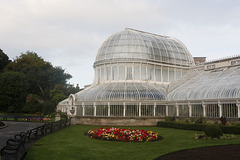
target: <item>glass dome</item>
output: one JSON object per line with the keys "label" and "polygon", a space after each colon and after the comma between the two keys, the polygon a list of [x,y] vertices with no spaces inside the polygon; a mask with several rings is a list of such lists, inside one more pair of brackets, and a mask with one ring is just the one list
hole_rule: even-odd
{"label": "glass dome", "polygon": [[170,37],[158,35],[136,30],[127,28],[126,29],[110,36],[102,45],[98,51],[95,62],[95,65],[103,62],[114,61],[125,60],[123,61],[132,60],[137,60],[146,62],[146,61],[171,64],[183,66],[194,66],[194,61],[192,56],[184,45],[178,40]]}
{"label": "glass dome", "polygon": [[147,101],[164,100],[165,98],[166,90],[163,86],[155,84],[145,83],[111,83],[107,84],[103,84],[89,87],[89,88],[84,91],[80,92],[75,95],[76,101],[113,101],[119,101],[126,100],[130,101],[135,100]]}
{"label": "glass dome", "polygon": [[[68,98],[59,103],[56,109],[71,115],[76,115],[78,124],[91,124],[96,125],[95,122],[99,125],[108,125],[113,123],[113,119],[111,118],[106,121],[97,120],[90,117],[126,117],[126,121],[122,118],[120,123],[118,118],[115,119],[114,125],[118,124],[130,124],[128,118],[137,117],[163,117],[167,116],[186,117],[197,117],[201,116],[209,118],[218,118],[222,116],[230,118],[240,118],[240,85],[239,81],[240,77],[240,56],[195,66],[194,59],[182,42],[176,39],[170,37],[153,34],[132,29],[127,28],[111,36],[102,44],[98,51],[94,65],[95,77],[93,84],[81,91],[75,94],[71,94]],[[144,118],[138,124],[146,124],[146,119]],[[135,120],[130,125],[137,124]],[[150,120],[153,125],[154,121]]]}

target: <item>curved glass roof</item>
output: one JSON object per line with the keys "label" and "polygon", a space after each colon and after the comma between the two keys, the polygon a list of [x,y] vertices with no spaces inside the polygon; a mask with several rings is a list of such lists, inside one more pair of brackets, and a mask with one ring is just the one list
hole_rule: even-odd
{"label": "curved glass roof", "polygon": [[126,29],[110,36],[102,45],[98,51],[95,62],[95,64],[99,62],[122,60],[130,60],[151,61],[178,65],[185,66],[194,66],[194,61],[192,56],[182,42],[176,39],[170,37],[153,34],[127,28]]}
{"label": "curved glass roof", "polygon": [[69,99],[67,99],[69,98],[65,99],[58,103],[60,104],[57,105],[68,105],[69,103],[68,104]]}
{"label": "curved glass roof", "polygon": [[76,101],[105,101],[118,100],[116,101],[127,100],[131,101],[138,100],[144,101],[153,100],[164,100],[165,98],[165,89],[160,85],[144,83],[133,83],[135,82],[127,83],[122,83],[118,82],[120,83],[111,83],[98,85],[90,87],[89,88],[82,91],[78,92],[75,96]]}
{"label": "curved glass roof", "polygon": [[[183,100],[197,100],[220,99],[224,99],[239,98],[240,96],[240,67],[229,67],[231,68],[226,68],[218,69],[210,71],[199,71],[195,70],[186,74],[186,75],[181,78],[178,82],[171,84],[172,87],[170,87],[171,90],[169,95],[168,96],[168,100],[174,100],[172,101]],[[185,82],[181,81],[184,80]]]}

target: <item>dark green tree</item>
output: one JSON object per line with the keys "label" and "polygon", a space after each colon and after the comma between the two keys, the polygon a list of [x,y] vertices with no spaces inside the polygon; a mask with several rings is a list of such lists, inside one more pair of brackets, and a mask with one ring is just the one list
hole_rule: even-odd
{"label": "dark green tree", "polygon": [[77,85],[75,88],[74,86],[69,84],[67,87],[67,95],[74,94],[80,91],[81,90],[78,84]]}
{"label": "dark green tree", "polygon": [[58,85],[55,85],[54,89],[50,90],[50,97],[52,102],[56,105],[61,101],[67,98],[68,97],[68,93],[66,88],[65,86],[61,84],[56,84]]}
{"label": "dark green tree", "polygon": [[41,112],[43,107],[43,104],[41,103],[36,99],[30,99],[29,101],[25,103],[24,107],[22,109],[23,112],[28,113],[32,113]]}
{"label": "dark green tree", "polygon": [[2,72],[5,67],[6,66],[12,61],[8,59],[10,58],[0,49],[0,74]]}
{"label": "dark green tree", "polygon": [[57,84],[56,86],[55,84],[54,90],[53,88],[50,92],[50,97],[53,103],[56,105],[61,101],[67,98],[70,94],[74,94],[80,91],[80,89],[78,85],[75,87],[72,85],[67,85]]}
{"label": "dark green tree", "polygon": [[60,67],[54,67],[48,62],[44,61],[44,59],[38,56],[37,53],[31,52],[29,51],[24,54],[23,54],[15,60],[9,64],[6,68],[6,70],[11,71],[20,72],[26,75],[28,83],[30,84],[30,89],[29,87],[28,93],[35,94],[41,97],[46,100],[49,98],[49,91],[54,88],[55,84],[66,84],[67,80],[73,77],[69,74],[65,73],[65,71]]}
{"label": "dark green tree", "polygon": [[26,101],[26,96],[28,95],[27,91],[29,87],[27,80],[26,82],[26,77],[23,73],[17,72],[12,72],[8,71],[10,72],[4,72],[0,74],[0,104],[1,108],[0,109],[2,112],[22,112],[22,109]]}
{"label": "dark green tree", "polygon": [[[0,102],[4,104],[4,110],[6,110],[6,107],[14,111],[16,106],[15,102],[14,105],[11,103],[12,99],[17,99],[21,99],[21,101],[19,100],[19,111],[28,112],[30,113],[46,111],[46,112],[53,111],[53,105],[49,105],[51,100],[50,95],[50,91],[54,89],[57,84],[65,86],[68,79],[70,79],[72,76],[64,71],[61,67],[53,67],[51,63],[44,61],[44,59],[40,57],[35,53],[29,51],[25,53],[22,53],[20,57],[17,57],[14,61],[9,63],[4,69],[3,73],[7,73],[11,72],[24,76],[24,81],[22,85],[26,85],[28,86],[23,88],[24,90],[19,89],[18,93],[22,96],[10,94],[4,94],[9,92],[6,90],[10,87],[10,92],[15,91],[9,86],[14,86],[23,81],[18,78],[20,77],[14,78],[18,81],[15,85],[15,81],[8,81],[7,85],[6,84],[7,80],[2,79],[2,83],[1,86],[7,86],[1,92],[0,95],[2,99],[6,98],[6,101]],[[57,100],[53,100],[52,104],[54,104],[53,102]],[[51,106],[49,109],[46,107]],[[10,95],[7,98],[6,95]]]}
{"label": "dark green tree", "polygon": [[56,106],[52,101],[48,100],[43,103],[42,113],[46,115],[47,114],[49,114],[55,111]]}

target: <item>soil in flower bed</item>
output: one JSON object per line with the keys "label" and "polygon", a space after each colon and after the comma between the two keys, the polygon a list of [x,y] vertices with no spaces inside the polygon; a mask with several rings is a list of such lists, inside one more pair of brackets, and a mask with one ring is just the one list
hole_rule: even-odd
{"label": "soil in flower bed", "polygon": [[86,135],[94,139],[98,139],[110,141],[131,142],[151,142],[158,141],[162,139],[162,137],[158,135],[159,134],[151,131],[131,129],[113,128],[108,127],[107,129],[101,127],[101,128],[96,129],[92,129],[87,132]]}
{"label": "soil in flower bed", "polygon": [[209,147],[200,148],[185,150],[168,154],[155,159],[156,160],[239,160],[240,158],[240,147],[239,143],[234,145],[215,146]]}

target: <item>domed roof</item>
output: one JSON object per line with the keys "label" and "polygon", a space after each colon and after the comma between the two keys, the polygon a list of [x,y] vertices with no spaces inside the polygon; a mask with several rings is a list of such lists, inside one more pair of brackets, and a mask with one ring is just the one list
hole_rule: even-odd
{"label": "domed roof", "polygon": [[102,45],[98,51],[95,62],[95,64],[104,62],[113,61],[120,61],[124,60],[125,61],[134,60],[158,62],[183,66],[194,66],[194,61],[192,56],[182,42],[176,39],[170,37],[153,34],[132,29],[126,28],[126,29],[110,36]]}
{"label": "domed roof", "polygon": [[132,82],[130,83],[111,83],[92,86],[79,92],[75,94],[76,101],[109,101],[113,100],[118,101],[126,100],[133,101],[140,100],[144,101],[159,100],[165,100],[166,90],[163,86],[155,84],[145,83],[147,84],[140,83],[136,83]]}
{"label": "domed roof", "polygon": [[228,67],[224,69],[212,70],[207,71],[201,70],[193,70],[189,72],[181,79],[177,81],[170,85],[170,92],[168,96],[168,100],[194,100],[225,99],[238,99],[240,96],[240,81],[239,83],[240,75],[240,68],[237,66],[233,67]]}

